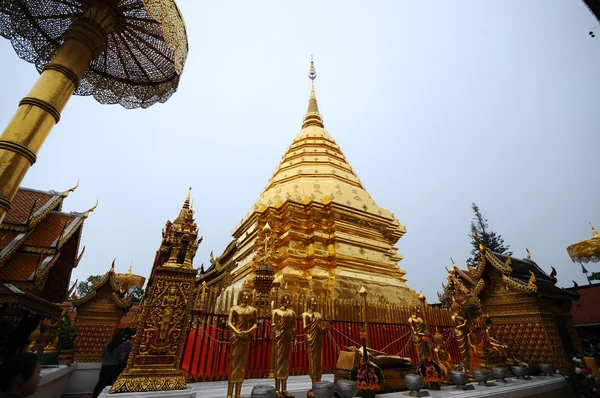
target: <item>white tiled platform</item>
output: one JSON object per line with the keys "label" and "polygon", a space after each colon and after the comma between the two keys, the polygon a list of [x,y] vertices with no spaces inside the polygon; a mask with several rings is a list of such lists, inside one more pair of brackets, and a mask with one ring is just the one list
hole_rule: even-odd
{"label": "white tiled platform", "polygon": [[[475,390],[468,391],[456,390],[455,386],[446,386],[438,391],[429,391],[431,397],[436,398],[448,397],[459,398],[478,398],[482,397],[489,398],[518,398],[542,396],[546,398],[553,398],[568,397],[565,392],[566,380],[561,376],[535,376],[530,380],[518,380],[514,378],[509,378],[507,383],[499,383],[494,386],[488,387],[475,385]],[[181,398],[226,398],[227,382],[188,383],[188,390],[142,393],[108,394],[109,386],[100,394],[100,398],[160,398],[164,397]],[[298,398],[304,398],[310,387],[310,379],[306,376],[293,376],[288,379],[288,391]],[[270,379],[250,379],[243,382],[242,398],[250,398],[251,389],[256,385],[274,385],[274,381]],[[408,396],[408,391],[377,395],[383,398],[404,398]],[[323,380],[333,381],[333,375],[324,375]]]}

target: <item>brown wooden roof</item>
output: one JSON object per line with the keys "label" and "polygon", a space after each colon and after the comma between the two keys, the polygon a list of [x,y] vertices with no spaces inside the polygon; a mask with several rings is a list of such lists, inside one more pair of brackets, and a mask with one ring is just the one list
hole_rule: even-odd
{"label": "brown wooden roof", "polygon": [[76,218],[75,216],[59,212],[50,212],[45,218],[35,229],[31,235],[25,240],[24,244],[30,246],[51,247],[61,235],[61,232],[73,222]]}
{"label": "brown wooden roof", "polygon": [[35,273],[39,260],[39,256],[34,254],[16,253],[0,270],[0,280],[5,281],[26,281]]}
{"label": "brown wooden roof", "polygon": [[25,224],[30,214],[32,207],[36,200],[38,200],[35,206],[33,213],[37,212],[39,210],[56,196],[49,192],[33,190],[25,188],[19,188],[12,201],[12,205],[10,210],[6,215],[2,223],[21,224]]}

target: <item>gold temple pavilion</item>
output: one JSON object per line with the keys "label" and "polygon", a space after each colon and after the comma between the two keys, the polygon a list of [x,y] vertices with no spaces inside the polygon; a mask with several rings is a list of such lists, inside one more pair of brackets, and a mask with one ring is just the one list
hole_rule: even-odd
{"label": "gold temple pavilion", "polygon": [[[282,277],[282,283],[295,293],[306,293],[310,285],[317,294],[343,299],[353,299],[362,285],[375,297],[394,303],[408,303],[416,300],[416,293],[406,285],[405,272],[397,265],[402,258],[394,245],[407,231],[391,211],[378,206],[368,192],[329,132],[325,129],[314,89],[315,69],[312,61],[309,76],[313,82],[307,111],[300,131],[292,142],[259,198],[233,231],[233,240],[219,257],[211,259],[211,265],[199,278],[200,283],[221,288],[238,287],[247,279],[253,281],[257,267],[266,260],[274,270],[276,277]],[[270,228],[263,228],[268,223]]]}

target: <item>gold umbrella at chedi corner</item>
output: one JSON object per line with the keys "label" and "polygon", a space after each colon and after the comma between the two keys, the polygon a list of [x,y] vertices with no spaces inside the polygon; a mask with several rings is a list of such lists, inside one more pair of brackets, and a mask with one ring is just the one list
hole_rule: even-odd
{"label": "gold umbrella at chedi corner", "polygon": [[[10,208],[11,201],[28,169],[36,160],[36,155],[53,126],[60,121],[61,112],[72,94],[93,96],[99,102],[105,104],[120,104],[126,108],[148,107],[157,102],[164,102],[176,91],[187,56],[188,46],[184,20],[174,0],[0,0],[0,35],[10,40],[19,57],[35,65],[41,75],[27,96],[20,101],[17,111],[0,137],[0,223]],[[11,78],[5,75],[1,79]]]}

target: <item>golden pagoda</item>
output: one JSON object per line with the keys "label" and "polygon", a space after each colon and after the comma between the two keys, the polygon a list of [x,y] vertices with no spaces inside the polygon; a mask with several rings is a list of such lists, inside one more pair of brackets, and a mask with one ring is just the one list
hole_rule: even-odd
{"label": "golden pagoda", "polygon": [[394,246],[407,230],[390,211],[378,206],[365,188],[331,135],[324,127],[315,92],[316,70],[311,60],[309,75],[312,85],[308,107],[301,130],[292,142],[261,195],[249,212],[233,230],[234,240],[220,257],[211,259],[211,266],[199,277],[199,282],[226,288],[239,288],[246,279],[252,282],[257,268],[266,263],[274,269],[275,277],[281,277],[290,290],[296,293],[306,293],[311,285],[316,294],[342,299],[354,299],[361,286],[365,287],[373,297],[395,303],[416,302],[416,293],[405,284],[405,271],[397,266],[402,257]]}

